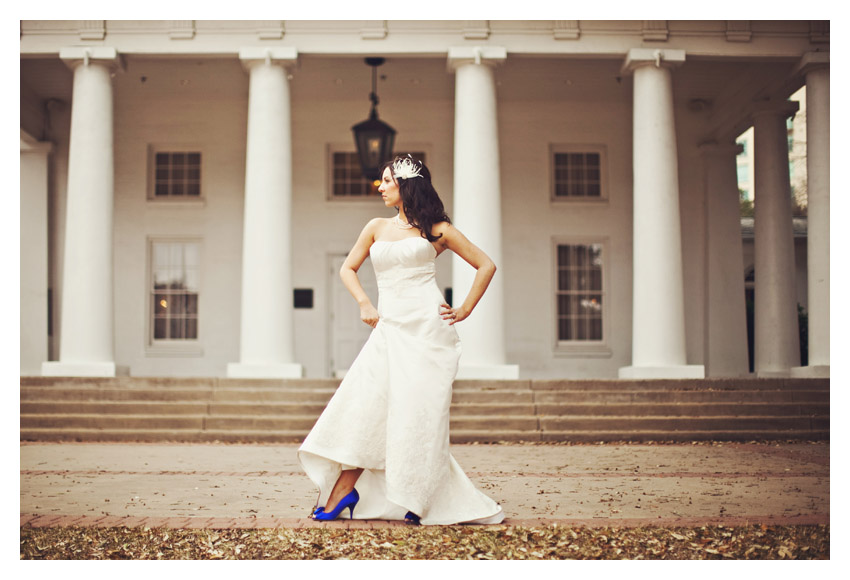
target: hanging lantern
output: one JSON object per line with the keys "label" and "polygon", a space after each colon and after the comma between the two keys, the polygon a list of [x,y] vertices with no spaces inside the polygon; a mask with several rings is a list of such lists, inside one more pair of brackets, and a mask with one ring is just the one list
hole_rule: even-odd
{"label": "hanging lantern", "polygon": [[396,131],[392,127],[378,119],[377,110],[378,99],[376,83],[377,77],[377,67],[384,63],[384,58],[365,58],[366,64],[372,67],[372,90],[370,97],[372,104],[369,119],[357,124],[352,127],[361,168],[364,177],[372,181],[380,179],[379,171],[382,164],[392,157]]}

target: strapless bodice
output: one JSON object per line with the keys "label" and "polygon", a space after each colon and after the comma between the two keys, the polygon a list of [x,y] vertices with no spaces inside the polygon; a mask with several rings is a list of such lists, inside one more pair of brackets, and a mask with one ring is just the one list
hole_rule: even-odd
{"label": "strapless bodice", "polygon": [[429,286],[435,282],[436,267],[435,260],[437,253],[433,245],[423,237],[410,237],[394,241],[375,241],[370,249],[370,254],[377,281],[379,291],[394,289]]}

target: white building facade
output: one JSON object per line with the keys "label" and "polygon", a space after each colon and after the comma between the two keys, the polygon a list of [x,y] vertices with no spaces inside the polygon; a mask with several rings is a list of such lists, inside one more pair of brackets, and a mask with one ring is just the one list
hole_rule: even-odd
{"label": "white building facade", "polygon": [[[378,115],[397,130],[395,151],[423,155],[454,224],[495,259],[499,272],[477,310],[458,327],[463,343],[461,378],[657,378],[746,376],[748,372],[744,255],[736,175],[737,135],[754,126],[756,205],[753,258],[755,266],[755,374],[829,376],[829,23],[814,21],[21,21],[21,375],[78,376],[330,377],[344,372],[369,333],[337,275],[339,265],[369,218],[391,215],[350,162],[355,150],[351,127],[367,117],[372,73],[363,58],[381,56]],[[797,106],[787,98],[806,87],[808,220],[806,282],[809,364],[801,367],[796,319],[798,296],[785,123]],[[438,259],[438,284],[459,302],[471,281],[471,268],[445,254]],[[376,292],[368,262],[360,273],[367,292]]]}

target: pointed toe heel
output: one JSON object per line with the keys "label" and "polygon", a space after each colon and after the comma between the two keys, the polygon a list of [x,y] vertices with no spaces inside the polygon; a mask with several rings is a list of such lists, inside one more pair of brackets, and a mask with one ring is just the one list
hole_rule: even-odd
{"label": "pointed toe heel", "polygon": [[320,521],[330,521],[335,520],[347,507],[350,512],[350,519],[353,519],[353,511],[360,498],[355,488],[350,493],[341,499],[335,508],[331,511],[327,512],[322,508],[317,509],[313,519]]}

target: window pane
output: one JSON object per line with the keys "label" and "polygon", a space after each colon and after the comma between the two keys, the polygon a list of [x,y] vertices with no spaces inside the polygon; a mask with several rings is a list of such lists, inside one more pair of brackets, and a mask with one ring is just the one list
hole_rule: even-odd
{"label": "window pane", "polygon": [[171,319],[169,324],[170,332],[170,339],[180,339],[184,338],[183,319]]}
{"label": "window pane", "polygon": [[201,152],[156,152],[155,157],[155,173],[154,195],[158,197],[169,196],[200,195],[200,184],[201,174],[200,170]]}
{"label": "window pane", "polygon": [[182,247],[182,253],[183,265],[188,268],[200,266],[200,248],[199,244],[193,243],[186,243],[181,245]]}
{"label": "window pane", "polygon": [[558,266],[566,267],[570,265],[570,246],[566,245],[558,245]]}
{"label": "window pane", "polygon": [[589,276],[589,280],[588,289],[593,290],[602,291],[602,273],[600,269],[595,269],[590,271]]}
{"label": "window pane", "polygon": [[168,309],[168,296],[164,294],[155,294],[154,297],[154,304],[153,304],[155,316],[163,316],[167,315]]}
{"label": "window pane", "polygon": [[572,338],[570,319],[562,318],[558,322],[558,340],[571,340]]}
{"label": "window pane", "polygon": [[183,262],[183,244],[175,243],[167,243],[168,253],[168,265],[173,268],[182,268]]}
{"label": "window pane", "polygon": [[576,276],[577,278],[577,282],[576,289],[581,290],[588,290],[588,280],[589,276],[582,272],[577,272]]}
{"label": "window pane", "polygon": [[562,269],[558,270],[558,290],[570,290],[569,271]]}
{"label": "window pane", "polygon": [[167,320],[165,319],[159,318],[154,320],[154,339],[166,339],[167,337],[166,331],[167,325]]}
{"label": "window pane", "polygon": [[[197,333],[198,295],[197,291],[200,274],[200,244],[193,242],[157,242],[152,244],[151,262],[154,269],[151,274],[153,287],[151,315],[152,319],[151,325],[154,340],[173,340],[196,339]],[[187,321],[190,317],[193,322],[187,326]],[[189,284],[193,285],[191,291],[186,288]]]}
{"label": "window pane", "polygon": [[559,295],[557,298],[557,314],[560,316],[567,316],[570,312],[570,295]]}
{"label": "window pane", "polygon": [[602,322],[601,318],[594,318],[590,320],[590,326],[588,340],[602,340]]}
{"label": "window pane", "polygon": [[556,298],[557,333],[560,341],[603,341],[602,330],[603,313],[602,244],[559,244],[557,248],[558,267],[556,271],[558,284]]}
{"label": "window pane", "polygon": [[555,197],[601,197],[601,154],[597,152],[584,152],[576,151],[556,153],[552,157],[554,179],[553,188]]}
{"label": "window pane", "polygon": [[576,260],[576,265],[581,267],[585,265],[587,261],[586,258],[586,246],[573,246]]}

